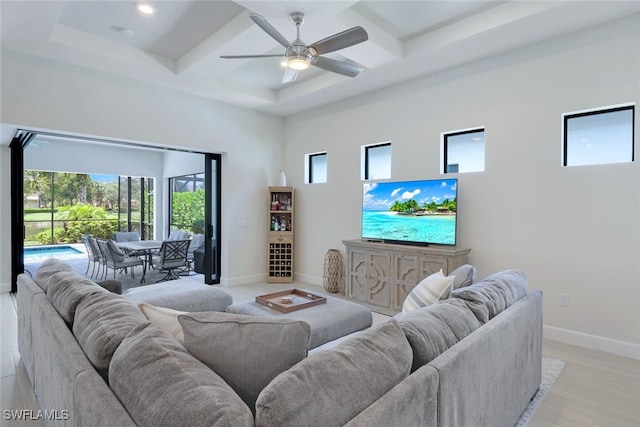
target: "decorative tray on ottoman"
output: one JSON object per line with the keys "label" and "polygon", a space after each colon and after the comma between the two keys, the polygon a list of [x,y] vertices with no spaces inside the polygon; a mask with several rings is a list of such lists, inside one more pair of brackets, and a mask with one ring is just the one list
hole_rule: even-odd
{"label": "decorative tray on ottoman", "polygon": [[256,302],[283,313],[287,313],[303,309],[309,307],[321,304],[326,303],[326,298],[306,291],[296,289],[292,289],[259,296],[256,296]]}

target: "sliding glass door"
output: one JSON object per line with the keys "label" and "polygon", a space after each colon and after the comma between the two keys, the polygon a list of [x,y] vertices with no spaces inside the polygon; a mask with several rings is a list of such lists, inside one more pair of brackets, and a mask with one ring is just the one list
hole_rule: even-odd
{"label": "sliding glass door", "polygon": [[204,269],[205,283],[210,284],[216,284],[220,283],[220,269],[221,253],[220,249],[221,235],[220,225],[221,223],[221,155],[217,154],[205,154],[205,227],[205,252]]}

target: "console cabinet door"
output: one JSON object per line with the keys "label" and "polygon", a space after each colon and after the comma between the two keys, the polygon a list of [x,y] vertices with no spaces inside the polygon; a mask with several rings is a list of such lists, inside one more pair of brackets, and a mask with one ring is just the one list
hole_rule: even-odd
{"label": "console cabinet door", "polygon": [[421,271],[421,259],[419,256],[404,254],[394,254],[392,263],[393,263],[392,275],[393,279],[393,309],[401,310],[405,299],[420,280]]}
{"label": "console cabinet door", "polygon": [[348,250],[349,269],[349,277],[347,289],[347,295],[352,298],[363,302],[377,305],[390,306],[390,288],[389,284],[390,270],[390,254],[356,250]]}
{"label": "console cabinet door", "polygon": [[[420,264],[420,276],[418,282],[430,275],[436,273],[442,269],[443,274],[446,276],[450,273],[449,262],[448,258],[444,257],[437,257],[425,255],[421,257]],[[456,268],[455,267],[451,269],[451,271]]]}
{"label": "console cabinet door", "polygon": [[367,302],[367,265],[368,253],[364,251],[348,249],[348,276],[346,291],[348,297],[364,302]]}
{"label": "console cabinet door", "polygon": [[373,252],[369,253],[367,277],[368,299],[368,303],[381,306],[389,307],[391,304],[390,277],[390,263],[391,257],[389,253],[380,253]]}

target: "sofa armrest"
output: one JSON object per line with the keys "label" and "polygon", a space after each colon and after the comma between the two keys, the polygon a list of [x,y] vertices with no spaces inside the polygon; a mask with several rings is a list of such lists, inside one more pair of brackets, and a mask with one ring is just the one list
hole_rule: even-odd
{"label": "sofa armrest", "polygon": [[124,427],[136,427],[135,423],[101,376],[94,370],[90,369],[79,373],[75,379],[73,388],[74,402],[74,421],[76,426],[95,426],[104,425],[107,419],[109,425]]}
{"label": "sofa armrest", "polygon": [[440,355],[428,364],[438,371],[439,379],[438,402],[438,425],[443,426],[455,425],[460,427],[499,426],[514,425],[520,415],[539,387],[541,379],[542,341],[542,292],[532,291],[484,325]]}
{"label": "sofa armrest", "polygon": [[413,373],[376,401],[346,424],[345,427],[397,427],[410,426],[433,427],[437,426],[437,408],[438,374],[436,370],[429,365],[425,365]]}

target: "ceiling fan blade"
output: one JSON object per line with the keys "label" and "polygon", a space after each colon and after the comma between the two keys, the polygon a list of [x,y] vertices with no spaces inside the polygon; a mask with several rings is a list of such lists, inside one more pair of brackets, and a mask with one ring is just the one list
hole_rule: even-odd
{"label": "ceiling fan blade", "polygon": [[312,44],[307,47],[310,49],[314,49],[317,55],[319,55],[331,52],[355,45],[368,40],[368,34],[362,27],[357,26],[333,35]]}
{"label": "ceiling fan blade", "polygon": [[228,55],[220,56],[220,58],[227,59],[239,59],[258,58],[281,57],[283,57],[287,56],[283,54],[266,54],[264,55]]}
{"label": "ceiling fan blade", "polygon": [[324,57],[316,57],[310,62],[314,65],[325,70],[336,73],[351,77],[357,76],[363,69],[362,67],[350,64],[345,62],[332,59]]}
{"label": "ceiling fan blade", "polygon": [[284,73],[282,79],[281,84],[289,83],[295,81],[297,77],[298,73],[299,72],[295,70],[287,67],[287,68]]}
{"label": "ceiling fan blade", "polygon": [[290,42],[275,29],[265,18],[258,14],[253,13],[248,16],[264,31],[283,46],[287,48],[292,49]]}

